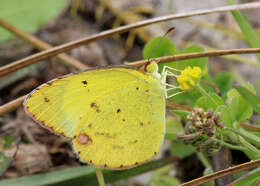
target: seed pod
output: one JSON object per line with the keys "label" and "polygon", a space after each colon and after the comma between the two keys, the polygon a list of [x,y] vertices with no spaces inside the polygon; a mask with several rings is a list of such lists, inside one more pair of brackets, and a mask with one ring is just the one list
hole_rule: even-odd
{"label": "seed pod", "polygon": [[190,127],[192,124],[192,122],[190,121],[188,121],[184,128],[184,133],[187,134],[188,134],[192,131]]}
{"label": "seed pod", "polygon": [[208,119],[208,121],[207,119],[205,123],[204,121],[204,126],[206,127],[210,127],[211,126],[213,121],[210,119]]}
{"label": "seed pod", "polygon": [[216,114],[214,118],[214,122],[217,123],[220,117],[220,112],[216,113]]}
{"label": "seed pod", "polygon": [[213,115],[213,110],[211,109],[209,109],[207,113],[207,118],[211,118]]}
{"label": "seed pod", "polygon": [[213,127],[211,128],[205,128],[205,130],[204,131],[207,136],[211,137],[215,135],[215,128]]}
{"label": "seed pod", "polygon": [[217,122],[216,125],[221,128],[223,129],[225,126],[223,122]]}

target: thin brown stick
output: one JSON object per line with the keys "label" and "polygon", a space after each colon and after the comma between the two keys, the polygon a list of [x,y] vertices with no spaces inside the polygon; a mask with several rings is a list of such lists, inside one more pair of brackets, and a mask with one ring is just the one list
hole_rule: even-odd
{"label": "thin brown stick", "polygon": [[[36,37],[25,32],[12,25],[0,18],[0,25],[17,36],[24,40],[35,47],[36,48],[40,50],[46,50],[54,47],[50,45],[49,44],[41,40]],[[87,66],[76,59],[73,58],[66,54],[60,54],[56,56],[56,57],[63,62],[77,69],[82,69],[87,68]]]}
{"label": "thin brown stick", "polygon": [[188,105],[184,105],[180,104],[167,100],[166,103],[166,107],[170,109],[179,110],[193,111],[192,110],[192,108],[187,106]]}
{"label": "thin brown stick", "polygon": [[0,116],[9,112],[13,111],[18,108],[26,97],[26,95],[25,95],[23,96],[11,101],[8,103],[1,106],[0,107]]}
{"label": "thin brown stick", "polygon": [[180,185],[181,186],[196,186],[213,180],[219,178],[236,173],[241,171],[246,170],[260,166],[260,159],[259,159],[257,160],[256,160],[245,163],[235,166],[219,171],[214,173],[210,174],[207,175],[193,180]]}
{"label": "thin brown stick", "polygon": [[240,123],[240,126],[245,129],[250,131],[259,132],[260,132],[260,126],[255,125],[247,123]]}
{"label": "thin brown stick", "polygon": [[[237,54],[252,53],[256,53],[260,52],[260,48],[247,48],[243,49],[236,49],[222,50],[218,50],[202,52],[197,52],[185,54],[181,54],[173,56],[165,56],[157,58],[155,58],[155,61],[159,63],[163,63],[166,62],[183,60],[195,58],[204,57],[209,57],[226,55]],[[147,63],[149,61],[147,60],[140,60],[128,64],[133,65],[139,67]],[[259,66],[260,68],[260,63]]]}
{"label": "thin brown stick", "polygon": [[49,57],[65,52],[69,50],[94,41],[109,37],[115,34],[119,34],[128,31],[132,29],[141,27],[161,22],[166,21],[183,18],[194,16],[210,14],[211,13],[217,13],[230,11],[235,10],[254,9],[260,7],[259,1],[254,3],[247,3],[239,5],[225,6],[212,9],[198,10],[187,13],[181,13],[168,15],[142,21],[131,24],[102,32],[92,35],[94,36],[87,37],[58,46],[38,53],[17,61],[11,63],[1,68],[0,69],[0,77],[15,71],[28,65],[36,63],[38,61],[43,60]]}

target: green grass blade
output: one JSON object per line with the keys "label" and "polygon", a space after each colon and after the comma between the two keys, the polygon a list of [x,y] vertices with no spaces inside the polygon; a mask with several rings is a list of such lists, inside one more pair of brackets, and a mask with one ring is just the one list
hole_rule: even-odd
{"label": "green grass blade", "polygon": [[[97,182],[95,172],[95,168],[90,166],[79,166],[81,167],[70,168],[65,170],[61,170],[33,175],[26,176],[18,178],[4,180],[0,181],[0,185],[9,186],[25,185],[27,186],[46,185],[65,186],[74,185],[89,186],[93,186],[98,185]],[[167,165],[173,161],[173,159],[165,159],[161,160],[158,160],[147,163],[134,168],[122,171],[114,171],[104,170],[103,175],[104,173],[105,182],[108,183],[114,182],[119,180],[126,179],[157,168]]]}
{"label": "green grass blade", "polygon": [[[248,42],[251,47],[256,48],[260,47],[260,39],[257,34],[246,19],[238,10],[233,10],[235,11],[231,11],[233,16],[244,35],[245,35]],[[227,0],[227,4],[232,5],[234,5],[234,1],[232,0]],[[257,54],[259,59],[260,59],[260,54]]]}

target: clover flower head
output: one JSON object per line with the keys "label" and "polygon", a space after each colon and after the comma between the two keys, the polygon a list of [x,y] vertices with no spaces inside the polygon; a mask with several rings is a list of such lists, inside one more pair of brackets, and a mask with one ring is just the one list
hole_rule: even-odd
{"label": "clover flower head", "polygon": [[200,67],[191,67],[189,66],[182,70],[180,75],[178,76],[177,80],[180,85],[181,89],[185,91],[186,90],[190,90],[195,87],[200,80],[202,76],[202,71]]}

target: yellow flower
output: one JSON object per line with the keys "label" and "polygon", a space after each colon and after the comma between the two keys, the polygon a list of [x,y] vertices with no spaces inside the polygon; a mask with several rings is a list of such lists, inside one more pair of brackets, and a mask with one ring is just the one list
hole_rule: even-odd
{"label": "yellow flower", "polygon": [[191,67],[189,66],[185,68],[178,77],[177,80],[180,85],[181,89],[184,90],[189,90],[195,87],[199,81],[202,75],[202,72],[200,67]]}

